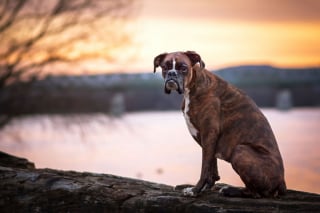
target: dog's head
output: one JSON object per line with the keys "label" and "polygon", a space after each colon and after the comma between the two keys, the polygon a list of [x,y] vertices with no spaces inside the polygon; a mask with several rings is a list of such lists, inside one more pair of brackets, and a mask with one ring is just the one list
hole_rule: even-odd
{"label": "dog's head", "polygon": [[194,72],[193,67],[195,64],[199,63],[201,68],[204,68],[205,66],[204,62],[201,59],[200,55],[193,51],[188,51],[184,52],[179,52],[165,53],[161,54],[154,58],[154,72],[156,72],[156,68],[160,66],[162,69],[162,75],[164,79],[165,83],[165,93],[170,94],[172,90],[176,90],[179,94],[183,93],[186,86],[192,81],[192,77],[194,76]]}

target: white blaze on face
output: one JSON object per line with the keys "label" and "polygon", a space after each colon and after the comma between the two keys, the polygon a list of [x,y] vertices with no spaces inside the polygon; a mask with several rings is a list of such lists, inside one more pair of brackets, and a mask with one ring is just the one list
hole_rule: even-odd
{"label": "white blaze on face", "polygon": [[172,64],[172,69],[169,71],[173,71],[177,74],[176,66],[176,62],[174,58],[173,57]]}
{"label": "white blaze on face", "polygon": [[185,103],[184,110],[184,115],[189,131],[190,132],[192,136],[196,137],[198,133],[198,131],[191,122],[190,119],[189,115],[188,115],[190,100],[189,96],[189,92],[190,92],[188,88],[186,88],[184,94]]}

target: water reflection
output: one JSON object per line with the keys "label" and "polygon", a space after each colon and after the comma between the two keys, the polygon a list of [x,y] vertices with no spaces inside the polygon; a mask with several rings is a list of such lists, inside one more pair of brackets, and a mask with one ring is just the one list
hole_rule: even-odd
{"label": "water reflection", "polygon": [[[33,116],[15,119],[0,132],[0,150],[28,158],[35,163],[38,168],[48,167],[59,169],[109,173],[118,175],[144,179],[173,185],[185,183],[195,184],[200,175],[201,155],[200,147],[194,142],[187,129],[182,114],[177,111],[171,112],[148,112],[127,114],[122,119],[113,119],[103,114],[75,115],[62,116],[58,115]],[[287,184],[289,188],[320,193],[320,158],[318,153],[320,133],[320,109],[295,109],[287,112],[283,112],[271,109],[262,110],[268,118],[275,133],[285,164]],[[240,178],[232,169],[231,165],[219,160],[219,170],[222,182],[238,185],[242,185]]]}

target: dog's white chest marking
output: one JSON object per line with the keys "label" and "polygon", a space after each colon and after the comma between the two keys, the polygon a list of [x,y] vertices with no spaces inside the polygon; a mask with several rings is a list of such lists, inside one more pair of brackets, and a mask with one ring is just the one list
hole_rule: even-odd
{"label": "dog's white chest marking", "polygon": [[189,96],[189,92],[190,92],[188,88],[185,89],[184,98],[185,103],[184,110],[184,115],[189,131],[190,132],[192,136],[196,137],[198,133],[198,131],[191,122],[190,119],[190,118],[188,114],[190,102]]}

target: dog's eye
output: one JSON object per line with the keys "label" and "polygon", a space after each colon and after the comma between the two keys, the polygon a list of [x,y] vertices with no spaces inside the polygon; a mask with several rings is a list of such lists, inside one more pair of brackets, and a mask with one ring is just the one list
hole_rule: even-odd
{"label": "dog's eye", "polygon": [[180,68],[181,71],[185,73],[188,71],[188,67],[186,65],[182,65]]}
{"label": "dog's eye", "polygon": [[168,66],[167,65],[163,65],[161,66],[162,70],[168,70]]}

